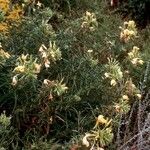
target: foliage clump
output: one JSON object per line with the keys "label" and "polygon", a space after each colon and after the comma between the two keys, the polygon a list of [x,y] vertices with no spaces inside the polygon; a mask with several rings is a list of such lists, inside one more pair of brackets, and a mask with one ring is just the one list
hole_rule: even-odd
{"label": "foliage clump", "polygon": [[[137,28],[135,21],[131,20],[123,22],[118,15],[111,15],[107,9],[105,1],[99,1],[89,2],[83,0],[78,4],[78,0],[73,2],[68,0],[46,1],[19,1],[12,4],[14,9],[17,5],[25,15],[19,15],[19,23],[15,20],[11,20],[11,27],[6,30],[3,30],[1,35],[0,56],[0,104],[1,108],[0,123],[3,129],[0,134],[0,149],[22,149],[26,150],[43,149],[60,149],[64,150],[69,149],[98,149],[102,150],[107,149],[114,150],[117,148],[124,149],[128,147],[132,148],[140,146],[142,147],[139,141],[146,142],[148,141],[146,134],[150,132],[148,125],[149,123],[148,113],[149,103],[148,101],[149,97],[149,71],[150,65],[149,61],[150,55],[147,51],[146,47],[148,44],[147,40],[143,46],[140,42],[144,39]],[[2,22],[9,24],[9,12],[4,15]],[[144,136],[139,138],[139,133]],[[68,11],[64,11],[66,7]],[[83,4],[86,4],[82,9]]]}

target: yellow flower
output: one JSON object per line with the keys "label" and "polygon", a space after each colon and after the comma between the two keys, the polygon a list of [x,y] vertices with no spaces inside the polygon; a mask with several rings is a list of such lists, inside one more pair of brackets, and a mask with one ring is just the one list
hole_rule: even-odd
{"label": "yellow flower", "polygon": [[41,68],[41,64],[34,63],[36,64],[34,64],[35,68],[35,73],[40,73]]}
{"label": "yellow flower", "polygon": [[14,72],[18,72],[22,73],[25,72],[25,66],[17,66],[16,68],[15,66]]}
{"label": "yellow flower", "polygon": [[101,124],[105,124],[109,121],[103,118],[105,117],[103,115],[99,115],[97,119],[97,122]]}
{"label": "yellow flower", "polygon": [[129,21],[128,23],[128,27],[133,28],[137,27],[136,26],[134,21]]}

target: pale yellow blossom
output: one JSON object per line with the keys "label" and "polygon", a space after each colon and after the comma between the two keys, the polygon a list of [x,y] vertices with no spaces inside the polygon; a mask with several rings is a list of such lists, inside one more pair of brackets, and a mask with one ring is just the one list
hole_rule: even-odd
{"label": "pale yellow blossom", "polygon": [[131,61],[131,62],[133,65],[137,65],[138,61],[138,58],[133,58]]}
{"label": "pale yellow blossom", "polygon": [[139,48],[137,46],[133,46],[133,51],[139,51]]}
{"label": "pale yellow blossom", "polygon": [[97,119],[97,122],[101,124],[105,124],[109,121],[103,118],[105,117],[103,115],[99,115]]}
{"label": "pale yellow blossom", "polygon": [[87,139],[87,138],[91,136],[91,134],[87,134],[83,137],[82,142],[82,144],[86,146],[87,147],[91,146],[90,145]]}
{"label": "pale yellow blossom", "polygon": [[116,112],[120,112],[121,108],[119,104],[117,104],[113,107],[115,107]]}
{"label": "pale yellow blossom", "polygon": [[93,52],[93,50],[89,50],[86,52],[91,53]]}
{"label": "pale yellow blossom", "polygon": [[131,28],[135,28],[136,26],[134,21],[132,20],[128,22],[128,26]]}
{"label": "pale yellow blossom", "polygon": [[18,80],[17,75],[12,78],[12,83],[10,83],[14,86],[17,84]]}
{"label": "pale yellow blossom", "polygon": [[116,80],[112,79],[110,84],[113,86],[115,86],[117,84]]}
{"label": "pale yellow blossom", "polygon": [[109,78],[110,77],[109,73],[105,72],[107,73],[104,74],[105,78]]}
{"label": "pale yellow blossom", "polygon": [[138,62],[139,64],[143,65],[144,61],[140,59]]}
{"label": "pale yellow blossom", "polygon": [[86,11],[86,16],[91,16],[92,14],[90,12]]}
{"label": "pale yellow blossom", "polygon": [[25,61],[27,59],[28,55],[27,53],[26,55],[22,54],[21,57],[21,59]]}
{"label": "pale yellow blossom", "polygon": [[13,72],[18,72],[22,73],[25,72],[25,66],[19,66],[15,67],[15,68]]}
{"label": "pale yellow blossom", "polygon": [[142,95],[141,94],[137,94],[135,95],[139,98],[137,99],[141,99],[142,97]]}
{"label": "pale yellow blossom", "polygon": [[136,88],[135,84],[132,83],[131,85],[134,90]]}
{"label": "pale yellow blossom", "polygon": [[128,22],[126,20],[124,23],[124,26],[128,25]]}
{"label": "pale yellow blossom", "polygon": [[40,73],[41,68],[41,64],[34,63],[36,64],[34,64],[35,68],[35,73]]}
{"label": "pale yellow blossom", "polygon": [[48,79],[44,79],[43,83],[46,85],[48,85],[50,81]]}
{"label": "pale yellow blossom", "polygon": [[129,99],[128,95],[124,95],[121,97],[125,100],[129,100]]}
{"label": "pale yellow blossom", "polygon": [[50,61],[47,59],[46,58],[44,65],[45,63],[45,67],[48,68],[50,67]]}
{"label": "pale yellow blossom", "polygon": [[104,148],[101,148],[101,147],[96,150],[104,150]]}
{"label": "pale yellow blossom", "polygon": [[128,55],[130,58],[134,57],[134,56],[133,52],[129,52]]}

